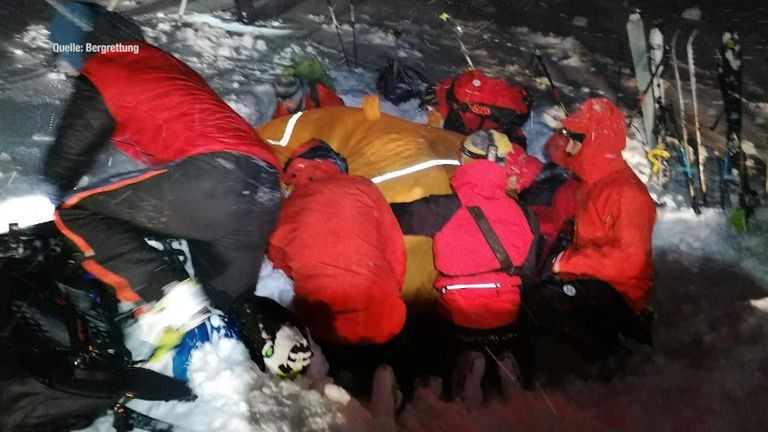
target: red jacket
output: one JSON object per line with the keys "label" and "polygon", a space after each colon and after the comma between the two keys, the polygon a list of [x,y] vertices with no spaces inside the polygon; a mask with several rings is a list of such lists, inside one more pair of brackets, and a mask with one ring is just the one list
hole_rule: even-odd
{"label": "red jacket", "polygon": [[514,265],[518,267],[523,266],[529,259],[534,236],[527,218],[518,203],[506,195],[506,176],[504,168],[488,160],[479,160],[459,167],[450,182],[462,205],[435,237],[433,245],[436,268],[440,273],[433,286],[440,292],[439,303],[441,313],[454,323],[463,327],[482,329],[494,328],[509,324],[516,319],[520,302],[520,276],[498,271],[500,264],[475,221],[467,210],[467,206],[480,206]]}
{"label": "red jacket", "polygon": [[563,126],[573,131],[587,134],[581,149],[576,155],[569,157],[555,155],[555,159],[581,178],[583,183],[577,196],[575,216],[575,235],[573,245],[560,258],[560,274],[582,278],[594,278],[607,282],[623,295],[637,313],[646,305],[653,286],[652,233],[655,220],[655,206],[644,185],[622,158],[621,153],[626,143],[626,130],[624,117],[620,110],[604,98],[589,99],[573,114],[563,121]]}
{"label": "red jacket", "polygon": [[544,240],[544,246],[542,256],[545,258],[549,256],[549,252],[554,242],[565,226],[565,222],[574,217],[577,196],[579,187],[579,182],[574,179],[569,179],[556,189],[549,205],[531,205],[530,208],[536,216],[539,224],[540,233]]}
{"label": "red jacket", "polygon": [[139,46],[138,54],[117,52],[96,54],[84,63],[83,73],[97,88],[116,123],[112,138],[115,145],[129,156],[148,165],[159,165],[197,154],[225,151],[231,151],[249,154],[277,167],[278,160],[249,124],[229,107],[208,85],[203,78],[183,63],[164,51],[143,42],[130,42]]}
{"label": "red jacket", "polygon": [[[477,70],[467,70],[456,77],[447,79],[438,83],[436,87],[437,110],[445,121],[444,127],[467,135],[480,130],[496,129],[506,134],[514,141],[518,142],[525,137],[519,129],[527,120],[529,115],[530,101],[527,93],[524,89],[512,85],[504,80],[490,77]],[[489,107],[496,107],[505,109],[505,115],[516,114],[510,125],[500,125],[501,121],[490,111]],[[449,115],[452,110],[458,111],[463,123],[458,128],[449,121]]]}
{"label": "red jacket", "polygon": [[[312,92],[308,91],[304,99],[304,109],[301,111],[306,111],[322,107],[337,106],[345,106],[343,100],[332,90],[321,83],[309,84],[314,85],[317,93],[317,101],[315,101],[312,95]],[[272,118],[273,119],[291,114],[282,102],[278,101],[275,111]]]}
{"label": "red jacket", "polygon": [[[405,320],[405,305],[399,294],[405,279],[406,257],[402,233],[387,202],[373,183],[361,177],[344,175],[319,168],[325,164],[313,159],[303,171],[312,170],[312,174],[298,177],[302,180],[284,202],[277,227],[271,237],[268,255],[276,267],[281,269],[294,280],[295,295],[294,304],[299,315],[307,324],[312,334],[322,341],[345,344],[369,344],[386,342],[401,331]],[[300,160],[294,160],[289,167],[297,165]]]}

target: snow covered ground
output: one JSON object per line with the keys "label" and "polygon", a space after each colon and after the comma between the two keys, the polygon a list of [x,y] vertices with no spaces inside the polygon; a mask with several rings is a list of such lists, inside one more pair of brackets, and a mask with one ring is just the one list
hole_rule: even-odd
{"label": "snow covered ground", "polygon": [[[646,431],[654,430],[739,431],[765,430],[768,398],[768,252],[768,214],[762,208],[749,235],[737,234],[719,209],[707,209],[698,217],[689,209],[681,173],[678,168],[666,191],[649,186],[661,207],[654,233],[654,257],[658,279],[653,304],[658,313],[655,350],[638,348],[625,371],[609,384],[587,382],[565,373],[573,359],[554,355],[543,360],[545,372],[534,391],[513,393],[503,400],[489,396],[480,404],[443,401],[435,395],[438,382],[420,387],[395,417],[380,398],[374,403],[353,400],[344,405],[344,392],[326,383],[322,363],[313,365],[315,381],[278,382],[246,365],[243,348],[224,340],[218,350],[201,351],[193,362],[191,383],[201,396],[195,406],[147,406],[146,411],[194,430],[320,431],[325,430],[494,431],[521,430],[599,430]],[[170,9],[137,17],[152,42],[178,56],[203,75],[238,112],[255,125],[269,119],[275,100],[270,79],[298,56],[315,55],[326,61],[341,95],[349,105],[358,105],[362,96],[375,91],[376,70],[396,51],[403,62],[421,67],[434,79],[459,71],[463,64],[450,32],[434,18],[443,6],[434,2],[387,1],[387,8],[376,1],[359,2],[357,32],[361,66],[353,71],[345,67],[324,1],[314,0],[301,3],[278,18],[245,27],[233,22],[228,12],[192,12],[178,18]],[[44,21],[19,10],[13,33],[1,33],[0,61],[0,201],[37,194],[41,156],[51,140],[69,88],[67,81],[49,68],[51,54]],[[612,59],[590,51],[575,38],[542,33],[525,27],[503,27],[483,20],[461,22],[470,40],[470,54],[477,65],[530,87],[536,99],[532,119],[526,127],[533,154],[539,154],[541,146],[562,115],[545,92],[546,82],[529,60],[533,48],[542,50],[569,104],[597,94],[613,95]],[[631,133],[625,156],[641,178],[647,178],[649,168],[638,138]],[[132,165],[126,157],[112,152],[103,155],[105,168],[90,174],[86,181]],[[414,102],[397,108],[384,102],[384,111],[416,121],[425,121]],[[351,34],[344,2],[339,2],[338,11],[347,48],[351,53]],[[89,430],[112,430],[109,415],[96,422]],[[702,104],[714,105],[716,90],[703,91]],[[0,223],[6,223],[9,208],[0,206]],[[589,33],[589,24],[574,19],[574,25]],[[43,11],[41,18],[51,14],[37,4],[29,10]],[[399,40],[392,35],[395,28],[403,33]]]}

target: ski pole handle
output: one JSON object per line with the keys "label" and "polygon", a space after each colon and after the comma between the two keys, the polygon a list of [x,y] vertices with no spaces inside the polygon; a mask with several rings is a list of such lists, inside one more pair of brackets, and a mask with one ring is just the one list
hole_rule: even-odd
{"label": "ski pole handle", "polygon": [[541,67],[547,79],[550,86],[553,98],[562,110],[567,117],[568,113],[561,99],[560,89],[554,83],[543,59],[543,56],[540,50],[536,49],[534,52],[534,55]]}

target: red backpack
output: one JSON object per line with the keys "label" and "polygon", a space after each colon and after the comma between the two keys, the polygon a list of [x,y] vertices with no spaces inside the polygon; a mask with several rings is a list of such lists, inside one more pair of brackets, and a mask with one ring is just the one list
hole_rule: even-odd
{"label": "red backpack", "polygon": [[526,148],[526,140],[521,128],[528,119],[532,102],[526,90],[511,84],[505,80],[490,77],[477,70],[470,69],[454,78],[437,83],[437,108],[444,120],[443,128],[467,135],[479,130],[495,129],[507,135],[514,142]]}

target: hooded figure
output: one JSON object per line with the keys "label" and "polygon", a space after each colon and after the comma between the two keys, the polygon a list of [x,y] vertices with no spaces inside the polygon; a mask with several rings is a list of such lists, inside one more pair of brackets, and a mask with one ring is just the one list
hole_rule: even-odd
{"label": "hooded figure", "polygon": [[361,177],[347,175],[346,161],[323,141],[313,140],[297,150],[297,155],[286,162],[282,181],[293,189],[284,202],[277,227],[270,239],[268,254],[274,265],[294,280],[294,306],[300,318],[305,321],[313,337],[323,342],[338,344],[380,344],[388,341],[400,332],[405,322],[405,305],[400,295],[405,275],[405,251],[403,237],[388,204],[373,183]]}
{"label": "hooded figure", "polygon": [[[638,314],[647,303],[653,284],[653,269],[651,244],[653,227],[655,222],[655,206],[645,186],[620,155],[626,144],[626,128],[623,114],[605,98],[589,99],[573,114],[563,121],[563,126],[566,130],[584,135],[580,150],[571,156],[565,148],[555,159],[581,179],[583,185],[576,204],[574,244],[559,257],[557,271],[561,275],[582,278],[594,278],[608,283],[622,295]],[[557,140],[568,138],[560,132]]]}
{"label": "hooded figure", "polygon": [[644,310],[653,287],[653,269],[651,251],[651,239],[655,216],[655,206],[644,185],[621,157],[626,141],[626,130],[624,117],[620,110],[603,97],[585,101],[576,112],[566,118],[547,144],[550,158],[579,177],[580,183],[575,195],[574,236],[573,243],[554,259],[550,269],[560,278],[545,280],[542,286],[525,294],[523,300],[535,326],[555,332],[566,340],[575,344],[588,359],[598,362],[598,378],[609,380],[615,370],[615,362],[606,361],[622,352],[620,334],[646,344],[651,344],[651,312]]}
{"label": "hooded figure", "polygon": [[[53,141],[43,161],[43,174],[52,200],[60,203],[55,214],[55,225],[83,252],[83,267],[92,275],[115,290],[116,297],[127,306],[142,310],[137,320],[137,332],[144,341],[155,345],[167,329],[186,330],[205,320],[210,304],[225,312],[240,294],[252,290],[259,276],[259,266],[279,210],[280,196],[276,157],[248,123],[228,106],[195,71],[168,53],[143,41],[139,28],[128,19],[92,3],[68,2],[59,9],[51,27],[51,40],[68,48],[79,44],[80,54],[62,52],[58,60],[69,75],[76,76],[74,88]],[[80,189],[73,189],[97,159],[98,152],[110,143],[147,168],[120,174]],[[197,280],[190,278],[186,271],[158,250],[148,246],[144,238],[149,235],[187,239]],[[101,44],[102,50],[88,52],[82,43]]]}
{"label": "hooded figure", "polygon": [[322,63],[315,58],[307,57],[286,68],[275,80],[275,90],[278,101],[272,119],[321,107],[338,106],[345,106],[343,100],[336,95],[332,80]]}
{"label": "hooded figure", "polygon": [[[510,142],[504,135],[494,131],[481,131],[467,137],[462,151],[465,164],[459,167],[450,181],[456,195],[431,196],[409,203],[391,205],[405,234],[435,236],[433,244],[435,267],[440,273],[433,286],[439,293],[438,306],[441,313],[448,321],[460,327],[472,329],[492,329],[504,326],[516,321],[520,299],[520,287],[534,267],[538,229],[534,217],[513,198],[532,183],[541,168],[541,164],[536,158],[526,155],[523,148]],[[500,242],[501,255],[507,254],[508,263],[502,263],[503,257],[496,253],[472,212],[478,209]],[[496,154],[493,161],[485,159],[493,147]]]}

